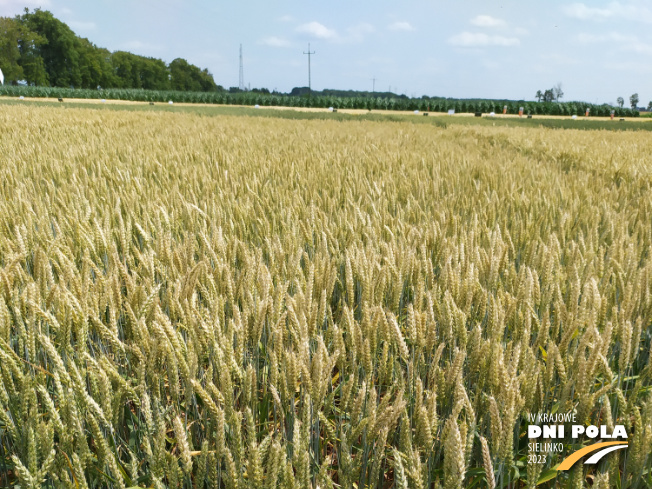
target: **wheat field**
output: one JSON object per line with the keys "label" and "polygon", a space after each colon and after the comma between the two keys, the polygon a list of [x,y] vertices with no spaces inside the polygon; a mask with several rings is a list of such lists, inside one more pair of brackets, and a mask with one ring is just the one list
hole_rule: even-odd
{"label": "wheat field", "polygon": [[[194,114],[3,106],[0,121],[0,487],[85,489],[138,487],[187,489],[422,488],[633,488],[652,487],[652,370],[650,359],[652,327],[652,139],[640,133],[462,126],[449,128],[403,122],[293,120],[247,117],[204,117]],[[581,424],[625,425],[630,445],[594,466],[576,464],[568,473],[553,470],[563,457],[547,453],[539,463],[528,463],[527,413],[573,411]]]}

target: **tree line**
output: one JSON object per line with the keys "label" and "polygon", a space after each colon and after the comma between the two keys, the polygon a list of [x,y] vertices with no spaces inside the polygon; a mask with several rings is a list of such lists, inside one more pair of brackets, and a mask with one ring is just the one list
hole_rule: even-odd
{"label": "tree line", "polygon": [[[538,102],[559,102],[564,95],[561,83],[559,83],[551,88],[543,91],[539,90],[536,92],[535,97]],[[639,102],[639,97],[638,93],[634,93],[629,97],[630,105],[633,110],[636,110]],[[625,100],[621,97],[617,97],[617,104],[620,108],[624,107]],[[648,110],[652,110],[652,100],[648,105]]]}
{"label": "tree line", "polygon": [[141,56],[125,51],[112,51],[96,46],[87,39],[79,37],[63,22],[58,19],[49,11],[38,9],[31,12],[26,8],[24,14],[14,17],[0,17],[0,65],[5,77],[5,83],[14,85],[23,80],[29,85],[88,89],[107,88],[131,88],[151,90],[169,90],[207,92],[224,90],[215,83],[211,73],[192,64],[180,57],[167,64],[161,59]]}
{"label": "tree line", "polygon": [[606,104],[598,105],[582,102],[536,102],[497,100],[437,98],[424,97],[420,98],[395,98],[354,96],[300,96],[277,93],[265,93],[260,90],[255,90],[233,92],[225,91],[210,92],[121,89],[78,89],[30,86],[0,86],[0,96],[25,97],[108,99],[129,100],[147,102],[172,102],[190,103],[261,106],[310,107],[348,109],[387,110],[431,112],[446,112],[453,109],[456,113],[468,113],[479,112],[485,114],[493,112],[500,114],[506,106],[507,114],[518,114],[522,107],[524,114],[541,115],[581,115],[589,108],[591,116],[609,116],[613,109],[617,117],[638,117],[639,111],[631,109],[611,106]]}

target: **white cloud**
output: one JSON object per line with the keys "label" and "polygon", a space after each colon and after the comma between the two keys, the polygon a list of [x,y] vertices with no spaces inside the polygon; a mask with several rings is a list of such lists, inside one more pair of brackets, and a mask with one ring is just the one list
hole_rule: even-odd
{"label": "white cloud", "polygon": [[520,39],[513,37],[508,37],[497,35],[488,35],[484,33],[479,33],[463,32],[449,38],[448,43],[454,46],[463,47],[477,47],[494,46],[511,47],[520,45]]}
{"label": "white cloud", "polygon": [[315,21],[314,21],[298,26],[296,30],[301,33],[306,34],[312,37],[319,39],[332,40],[337,38],[337,32],[333,30],[328,28],[322,24]]}
{"label": "white cloud", "polygon": [[652,73],[652,67],[646,64],[635,61],[617,61],[603,64],[603,68],[611,72],[625,72],[630,73],[645,74]]}
{"label": "white cloud", "polygon": [[581,44],[593,44],[607,42],[629,43],[633,43],[637,41],[637,38],[634,36],[623,35],[616,32],[610,32],[612,33],[598,35],[586,33],[581,33],[576,36],[577,41]]}
{"label": "white cloud", "polygon": [[545,62],[539,64],[539,65],[549,67],[553,64],[558,65],[576,65],[580,62],[576,58],[559,53],[549,53],[540,55],[539,59]]}
{"label": "white cloud", "polygon": [[634,0],[626,3],[616,1],[610,3],[602,8],[589,6],[583,3],[575,3],[562,7],[562,11],[568,16],[579,20],[604,21],[615,19],[652,23],[652,9],[650,9],[649,4]]}
{"label": "white cloud", "polygon": [[481,27],[502,27],[506,26],[506,22],[504,20],[500,19],[487,15],[479,15],[470,20],[471,24]]}
{"label": "white cloud", "polygon": [[86,22],[70,21],[65,23],[74,31],[92,31],[96,29],[97,27],[95,23],[93,22]]}
{"label": "white cloud", "polygon": [[652,55],[652,45],[642,41],[638,37],[631,35],[626,35],[615,32],[598,35],[583,33],[577,35],[576,38],[579,43],[585,45],[600,44],[609,43],[609,45],[614,47],[621,52],[627,52],[649,56]]}
{"label": "white cloud", "polygon": [[372,34],[376,30],[371,24],[365,23],[360,23],[347,28],[347,33],[350,41],[362,41],[366,35]]}
{"label": "white cloud", "polygon": [[288,40],[274,36],[270,36],[262,40],[261,43],[268,46],[273,47],[278,47],[282,48],[289,47],[292,45]]}
{"label": "white cloud", "polygon": [[626,45],[622,47],[622,51],[627,51],[650,56],[652,53],[652,45],[645,43],[636,41],[630,44]]}
{"label": "white cloud", "polygon": [[398,21],[393,23],[388,26],[389,30],[396,31],[403,31],[408,32],[417,30],[408,22],[406,21]]}
{"label": "white cloud", "polygon": [[575,3],[563,7],[562,9],[565,14],[570,17],[582,20],[604,20],[613,17],[614,11],[608,8],[602,8],[590,7],[582,3]]}
{"label": "white cloud", "polygon": [[133,52],[145,53],[153,51],[161,51],[162,47],[158,45],[148,43],[137,40],[134,40],[125,42],[120,45],[120,49],[121,49]]}

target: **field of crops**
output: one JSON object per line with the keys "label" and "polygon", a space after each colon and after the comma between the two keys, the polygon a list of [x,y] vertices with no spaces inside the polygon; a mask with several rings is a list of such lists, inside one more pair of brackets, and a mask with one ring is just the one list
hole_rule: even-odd
{"label": "field of crops", "polygon": [[414,98],[360,97],[317,96],[310,97],[279,94],[267,94],[252,92],[230,93],[225,91],[213,92],[168,91],[161,90],[125,89],[116,88],[95,90],[54,87],[0,85],[0,96],[17,97],[110,100],[153,102],[169,102],[233,105],[299,107],[382,110],[447,112],[452,109],[459,113],[501,113],[506,105],[508,114],[518,114],[521,107],[525,114],[565,116],[582,115],[589,109],[592,116],[608,117],[613,109],[617,117],[640,117],[638,110],[579,102],[537,102],[435,98],[431,99]]}
{"label": "field of crops", "polygon": [[[652,369],[649,357],[652,337],[652,140],[642,132],[583,131],[519,127],[455,126],[348,120],[289,120],[182,113],[4,105],[0,119],[0,487],[85,489],[138,487],[199,489],[410,488],[639,488],[652,487]],[[527,414],[572,412],[580,424],[625,425],[630,445],[593,465],[576,464],[570,471],[553,471],[564,456],[552,453],[528,464]],[[568,440],[568,453],[595,440]]]}

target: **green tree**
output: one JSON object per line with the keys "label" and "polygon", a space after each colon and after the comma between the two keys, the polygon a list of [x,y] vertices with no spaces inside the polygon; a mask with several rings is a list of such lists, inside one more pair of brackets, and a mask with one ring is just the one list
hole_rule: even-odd
{"label": "green tree", "polygon": [[180,58],[172,62],[169,67],[160,59],[145,57],[122,51],[112,52],[95,45],[87,39],[78,37],[66,24],[55,18],[51,12],[38,9],[31,12],[26,8],[24,14],[13,19],[5,18],[0,19],[0,64],[8,81],[27,80],[30,84],[88,88],[139,88],[155,90],[166,90],[172,87],[178,90],[209,91],[219,91],[212,75],[205,69],[201,69]]}
{"label": "green tree", "polygon": [[9,84],[18,80],[22,80],[24,76],[23,69],[20,65],[20,51],[19,44],[22,37],[21,26],[16,20],[6,17],[0,17],[0,69],[2,69],[5,79],[5,83]]}
{"label": "green tree", "polygon": [[562,91],[562,86],[561,82],[557,83],[552,89],[553,95],[553,100],[559,101],[563,98],[564,94],[563,89]]}
{"label": "green tree", "polygon": [[47,75],[42,59],[37,50],[46,40],[23,25],[19,18],[13,18],[1,17],[0,22],[0,66],[3,70],[6,83],[15,83],[19,80],[25,80],[29,83],[38,85],[47,84]]}
{"label": "green tree", "polygon": [[79,88],[82,84],[82,74],[80,68],[80,55],[79,42],[73,31],[65,24],[54,17],[51,12],[38,9],[31,13],[27,10],[20,18],[25,27],[47,41],[37,46],[37,51],[42,58],[51,85],[63,87],[73,86]]}
{"label": "green tree", "polygon": [[169,66],[171,87],[173,90],[190,91],[216,91],[217,87],[211,74],[206,69],[202,70],[196,66],[189,63],[184,59],[178,58],[171,62]]}
{"label": "green tree", "polygon": [[543,97],[543,92],[542,94],[541,90],[537,90],[535,97],[536,97],[538,102],[541,102],[541,100]]}
{"label": "green tree", "polygon": [[171,86],[172,90],[188,90],[199,91],[199,84],[193,80],[193,75],[191,65],[185,59],[177,58],[171,62],[169,66]]}
{"label": "green tree", "polygon": [[79,63],[81,75],[81,87],[94,89],[98,87],[108,88],[115,86],[115,77],[113,74],[113,68],[111,64],[111,57],[110,53],[107,49],[99,48],[86,39],[78,39],[78,44],[77,49],[79,53]]}
{"label": "green tree", "polygon": [[618,105],[622,108],[624,105],[624,101],[623,97],[618,97],[617,100]]}
{"label": "green tree", "polygon": [[141,57],[140,70],[139,74],[143,88],[151,90],[168,90],[170,85],[168,69],[166,65],[162,60],[153,58],[145,58]]}
{"label": "green tree", "polygon": [[111,56],[111,60],[116,87],[121,88],[140,88],[136,85],[137,80],[134,74],[134,68],[135,56],[130,53],[122,51],[116,51]]}
{"label": "green tree", "polygon": [[638,93],[635,93],[630,96],[630,104],[632,109],[636,109],[639,102],[639,97]]}

